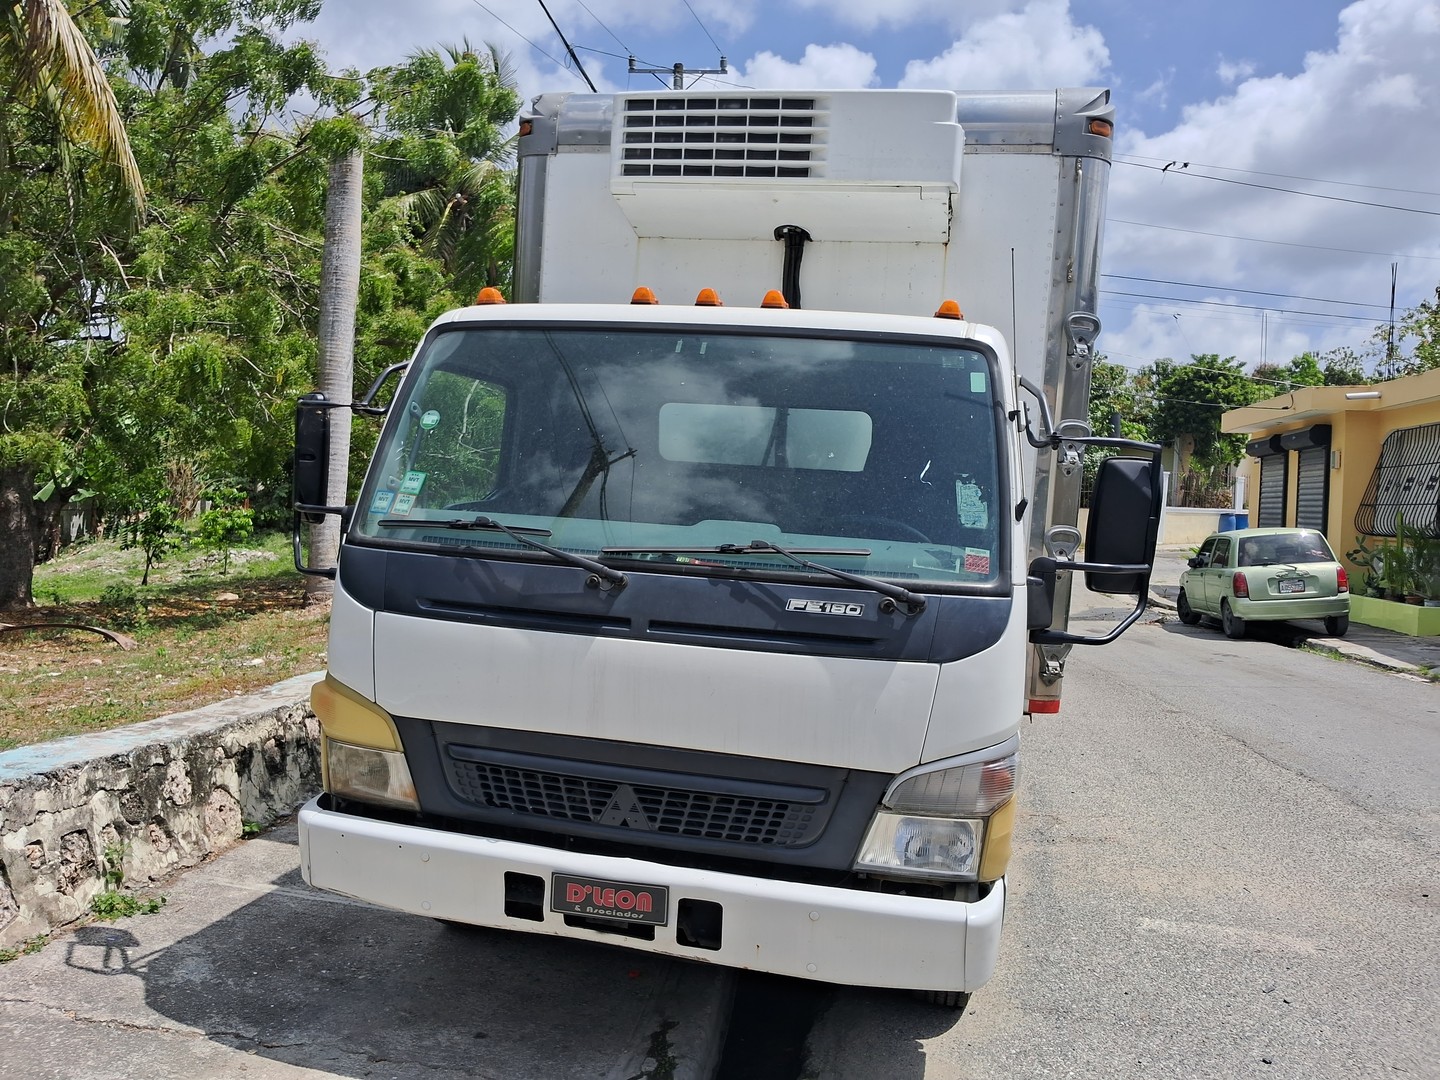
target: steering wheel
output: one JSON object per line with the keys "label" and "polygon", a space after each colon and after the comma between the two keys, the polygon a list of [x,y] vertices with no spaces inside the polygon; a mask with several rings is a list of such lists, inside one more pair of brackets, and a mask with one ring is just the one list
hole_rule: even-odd
{"label": "steering wheel", "polygon": [[879,515],[859,514],[847,514],[832,520],[835,526],[855,526],[869,534],[879,530],[878,539],[912,540],[924,543],[932,543],[929,537],[912,525],[894,518]]}

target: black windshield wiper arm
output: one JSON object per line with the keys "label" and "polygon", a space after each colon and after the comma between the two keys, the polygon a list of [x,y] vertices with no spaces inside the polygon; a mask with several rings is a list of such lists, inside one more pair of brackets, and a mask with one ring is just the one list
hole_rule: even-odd
{"label": "black windshield wiper arm", "polygon": [[869,556],[869,549],[786,549],[765,540],[754,540],[745,545],[729,544],[690,548],[603,548],[601,554],[706,554],[736,555],[772,552],[798,565],[869,589],[887,598],[893,610],[898,610],[908,616],[918,615],[926,609],[926,598],[898,585],[867,576],[855,574],[801,558],[801,554]]}
{"label": "black windshield wiper arm", "polygon": [[[676,555],[687,554],[745,554],[769,549],[755,547],[756,541],[749,545],[726,544],[688,547],[602,547],[602,554],[613,555],[642,554]],[[794,554],[868,557],[873,553],[869,549],[807,548],[788,549]]]}
{"label": "black windshield wiper arm", "polygon": [[470,519],[458,518],[443,521],[399,519],[381,519],[378,526],[421,528],[435,528],[464,531],[474,530],[498,531],[527,546],[547,553],[570,565],[590,571],[592,576],[586,584],[607,591],[612,588],[624,588],[629,582],[624,573],[592,559],[542,543],[532,537],[553,535],[550,530],[518,526],[509,526],[491,518],[480,515]]}

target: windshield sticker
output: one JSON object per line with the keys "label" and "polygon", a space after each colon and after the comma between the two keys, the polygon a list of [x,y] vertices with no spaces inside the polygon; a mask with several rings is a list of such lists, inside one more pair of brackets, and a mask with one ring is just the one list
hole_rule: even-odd
{"label": "windshield sticker", "polygon": [[391,513],[395,516],[408,516],[412,509],[416,500],[416,495],[406,493],[398,496],[394,501]]}
{"label": "windshield sticker", "polygon": [[412,495],[418,495],[422,489],[427,476],[427,472],[411,471],[407,472],[400,488],[401,494]]}
{"label": "windshield sticker", "polygon": [[390,509],[394,500],[394,492],[387,490],[382,490],[377,492],[369,509],[369,514],[383,515]]}
{"label": "windshield sticker", "polygon": [[978,394],[982,394],[986,393],[987,387],[987,382],[986,373],[982,372],[970,372],[970,389],[972,393]]}
{"label": "windshield sticker", "polygon": [[420,425],[423,430],[428,432],[437,427],[440,421],[441,417],[439,412],[435,410],[429,410],[424,412],[420,419]]}
{"label": "windshield sticker", "polygon": [[964,556],[963,567],[966,572],[988,575],[990,571],[991,554],[989,550],[966,547]]}
{"label": "windshield sticker", "polygon": [[978,484],[957,479],[955,486],[958,516],[961,525],[968,528],[988,528],[988,508],[982,497]]}

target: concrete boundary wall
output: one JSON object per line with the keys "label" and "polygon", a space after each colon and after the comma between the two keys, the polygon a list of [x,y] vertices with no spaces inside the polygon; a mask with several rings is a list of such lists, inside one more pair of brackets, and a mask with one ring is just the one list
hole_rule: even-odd
{"label": "concrete boundary wall", "polygon": [[156,720],[0,753],[0,947],[10,946],[84,916],[93,897],[103,889],[107,852],[120,855],[124,888],[147,885],[239,842],[245,822],[267,823],[291,812],[319,788],[319,726],[308,706],[309,689],[321,672],[293,678],[257,693]]}

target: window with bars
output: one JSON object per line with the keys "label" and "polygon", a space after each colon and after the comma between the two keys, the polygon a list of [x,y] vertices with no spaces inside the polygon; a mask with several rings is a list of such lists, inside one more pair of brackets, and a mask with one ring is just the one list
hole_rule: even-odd
{"label": "window with bars", "polygon": [[1440,537],[1440,422],[1397,430],[1389,434],[1382,445],[1376,468],[1356,514],[1355,527],[1361,534],[1377,537],[1396,537],[1402,516],[1405,533]]}

